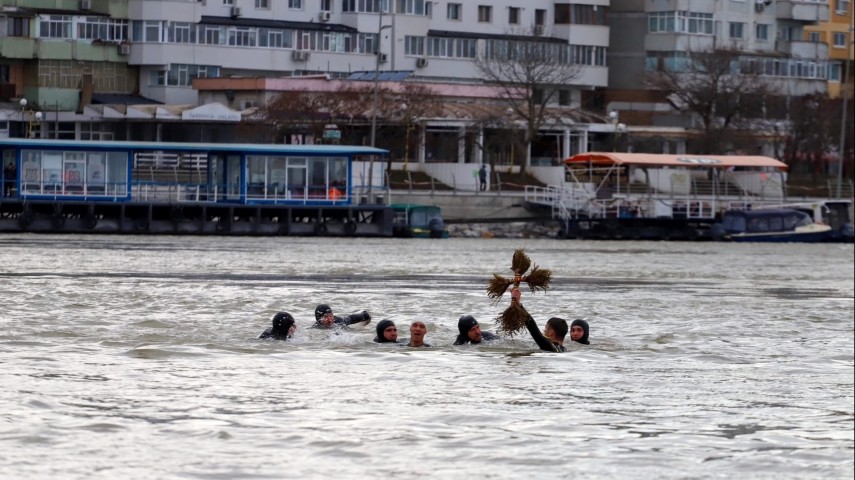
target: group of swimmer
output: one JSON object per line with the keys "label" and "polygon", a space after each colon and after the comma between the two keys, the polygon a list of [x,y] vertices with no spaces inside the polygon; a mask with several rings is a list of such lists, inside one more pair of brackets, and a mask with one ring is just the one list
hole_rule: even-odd
{"label": "group of swimmer", "polygon": [[[589,325],[585,320],[577,319],[568,326],[567,321],[558,317],[552,317],[546,323],[544,330],[540,331],[534,319],[529,316],[526,322],[526,328],[541,350],[553,352],[565,352],[564,341],[569,331],[571,341],[589,345]],[[377,323],[374,342],[399,344],[411,347],[432,347],[424,340],[428,329],[424,322],[417,320],[412,322],[409,329],[410,338],[399,340],[397,326],[393,321],[386,319]],[[336,316],[329,305],[321,304],[315,308],[315,323],[309,328],[320,329],[342,328],[356,324],[368,325],[372,319],[368,311],[342,316]],[[471,314],[459,317],[458,324],[459,334],[452,345],[478,344],[499,339],[499,336],[491,332],[481,331],[478,321]],[[279,312],[272,318],[272,326],[263,331],[258,338],[265,339],[286,340],[294,335],[296,328],[296,321],[289,312]],[[514,301],[520,302],[521,293],[517,287],[510,292]]]}

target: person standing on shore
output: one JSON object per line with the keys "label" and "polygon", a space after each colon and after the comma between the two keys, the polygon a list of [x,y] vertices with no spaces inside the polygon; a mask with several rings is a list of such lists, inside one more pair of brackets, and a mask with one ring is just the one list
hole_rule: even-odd
{"label": "person standing on shore", "polygon": [[481,167],[478,172],[478,176],[480,181],[480,191],[485,191],[487,186],[487,174],[486,165],[482,163]]}

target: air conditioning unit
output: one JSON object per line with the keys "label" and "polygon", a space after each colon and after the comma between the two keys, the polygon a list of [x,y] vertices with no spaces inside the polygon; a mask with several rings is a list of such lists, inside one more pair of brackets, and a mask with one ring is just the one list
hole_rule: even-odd
{"label": "air conditioning unit", "polygon": [[427,67],[428,63],[428,59],[421,57],[423,58],[418,58],[416,61],[416,67],[419,68],[423,68]]}
{"label": "air conditioning unit", "polygon": [[306,61],[308,60],[310,56],[310,52],[308,51],[299,50],[296,50],[292,51],[292,60],[297,61]]}
{"label": "air conditioning unit", "polygon": [[232,8],[231,6],[231,17],[237,17],[241,16],[242,12],[240,7],[233,6]]}
{"label": "air conditioning unit", "polygon": [[92,1],[90,0],[80,0],[79,5],[79,9],[82,10],[91,10],[92,8]]}
{"label": "air conditioning unit", "polygon": [[119,55],[126,56],[130,54],[130,45],[128,44],[119,44],[117,48],[118,52]]}
{"label": "air conditioning unit", "polygon": [[388,55],[385,53],[378,53],[378,62],[382,64],[385,63],[387,63],[388,59]]}
{"label": "air conditioning unit", "polygon": [[327,11],[323,11],[319,13],[319,20],[323,22],[329,22],[331,18],[331,12]]}
{"label": "air conditioning unit", "polygon": [[755,11],[759,13],[764,11],[766,5],[764,1],[765,0],[755,0]]}

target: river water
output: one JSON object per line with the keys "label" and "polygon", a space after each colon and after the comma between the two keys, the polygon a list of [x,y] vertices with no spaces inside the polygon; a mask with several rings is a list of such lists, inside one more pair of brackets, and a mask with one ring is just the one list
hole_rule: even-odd
{"label": "river water", "polygon": [[[853,478],[853,324],[853,245],[752,245],[704,243],[470,239],[437,240],[87,236],[22,235],[0,237],[0,478],[33,479],[342,479],[701,478]],[[522,247],[536,264],[552,270],[555,278],[547,293],[524,293],[523,301],[541,326],[548,317],[585,318],[591,323],[591,346],[569,345],[567,354],[540,353],[526,333],[488,346],[452,346],[458,316],[472,313],[487,331],[507,303],[493,304],[484,292],[491,274],[509,275],[512,253]],[[403,337],[414,318],[428,322],[430,350],[372,344],[377,320],[396,320]],[[372,312],[371,326],[337,334],[309,329],[316,303],[329,303],[337,313]],[[298,320],[297,336],[288,342],[256,340],[278,310],[289,310]]]}

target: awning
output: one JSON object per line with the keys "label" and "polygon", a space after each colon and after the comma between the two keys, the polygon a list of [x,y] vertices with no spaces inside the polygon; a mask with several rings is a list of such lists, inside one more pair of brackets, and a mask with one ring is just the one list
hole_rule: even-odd
{"label": "awning", "polygon": [[748,167],[770,167],[784,170],[788,168],[786,164],[770,157],[760,156],[718,155],[684,155],[605,152],[589,152],[575,155],[565,160],[566,165],[590,164],[602,166],[621,165],[627,165],[657,167],[710,168]]}

